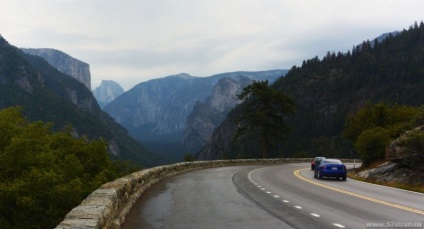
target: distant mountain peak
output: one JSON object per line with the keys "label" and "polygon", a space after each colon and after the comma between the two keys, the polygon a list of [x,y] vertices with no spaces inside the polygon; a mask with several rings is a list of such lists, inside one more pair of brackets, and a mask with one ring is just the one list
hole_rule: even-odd
{"label": "distant mountain peak", "polygon": [[93,93],[101,108],[102,108],[112,101],[124,92],[124,89],[116,82],[112,80],[102,80],[100,86],[96,88],[93,92]]}
{"label": "distant mountain peak", "polygon": [[181,73],[179,74],[173,75],[166,77],[166,78],[170,77],[168,78],[173,78],[188,79],[194,78],[196,77],[189,75],[191,74],[185,73]]}
{"label": "distant mountain peak", "polygon": [[[371,40],[367,40],[370,42],[371,47],[373,47],[375,46],[375,42],[381,43],[382,42],[387,38],[391,36],[396,36],[401,33],[398,31],[393,31],[395,32],[384,33],[377,37]],[[355,50],[352,51],[360,51],[362,49],[362,45],[367,41],[362,41],[364,42],[355,46]]]}

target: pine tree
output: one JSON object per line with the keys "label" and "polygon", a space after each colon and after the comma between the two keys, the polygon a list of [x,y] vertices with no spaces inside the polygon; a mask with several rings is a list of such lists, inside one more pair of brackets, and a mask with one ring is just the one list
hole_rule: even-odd
{"label": "pine tree", "polygon": [[247,99],[243,110],[236,120],[238,127],[236,138],[238,139],[243,135],[249,132],[253,132],[258,131],[260,136],[259,140],[262,145],[262,157],[267,158],[270,149],[272,145],[272,140],[280,138],[281,136],[289,131],[289,127],[287,125],[285,120],[286,116],[294,112],[295,105],[294,100],[282,91],[275,90],[270,87],[267,81],[258,82],[254,81],[251,85],[247,86],[238,97],[241,100]]}

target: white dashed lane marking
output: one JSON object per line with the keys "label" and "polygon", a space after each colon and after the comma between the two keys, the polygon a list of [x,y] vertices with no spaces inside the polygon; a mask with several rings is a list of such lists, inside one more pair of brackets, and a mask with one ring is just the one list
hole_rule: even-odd
{"label": "white dashed lane marking", "polygon": [[[266,188],[265,188],[258,183],[254,181],[251,177],[251,174],[257,170],[252,170],[248,175],[248,179],[249,177],[250,182],[268,194],[272,194],[272,192],[268,191],[266,191]],[[345,226],[341,224],[335,223],[333,223],[333,226],[340,228],[345,228]],[[310,215],[317,218],[322,217],[318,214],[314,213],[310,213]],[[282,199],[282,202],[286,203],[290,203],[290,201],[288,200]],[[301,209],[303,208],[300,206],[295,205],[294,208]],[[273,195],[274,198],[279,198],[281,197],[277,195]]]}
{"label": "white dashed lane marking", "polygon": [[333,224],[333,225],[339,228],[345,228],[345,226],[340,224],[334,223]]}

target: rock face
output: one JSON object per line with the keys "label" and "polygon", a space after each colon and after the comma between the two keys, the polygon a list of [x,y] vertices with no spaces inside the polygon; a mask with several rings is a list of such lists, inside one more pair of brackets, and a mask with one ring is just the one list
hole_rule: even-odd
{"label": "rock face", "polygon": [[365,170],[356,174],[358,176],[366,179],[367,180],[374,181],[382,183],[393,183],[410,185],[415,186],[424,185],[424,179],[423,168],[419,169],[414,168],[414,169],[409,168],[404,166],[401,160],[399,161],[389,161],[384,163],[380,165],[375,168]]}
{"label": "rock face", "polygon": [[386,148],[386,162],[383,163],[374,168],[371,168],[357,173],[357,175],[366,179],[383,183],[392,183],[405,184],[415,186],[424,185],[424,155],[422,145],[422,137],[424,133],[424,126],[421,125],[413,129],[405,132],[391,142]]}
{"label": "rock face", "polygon": [[123,88],[116,82],[111,80],[102,80],[100,86],[96,88],[93,92],[94,95],[97,100],[97,101],[101,108],[102,108],[112,101],[124,92]]}
{"label": "rock face", "polygon": [[184,128],[187,115],[190,113],[195,102],[200,99],[205,99],[209,93],[211,85],[207,82],[199,82],[199,78],[193,77],[186,74],[181,74],[139,84],[113,101],[104,108],[111,116],[129,130],[130,133],[138,138],[148,137],[154,135],[168,135],[176,133]]}
{"label": "rock face", "polygon": [[202,146],[204,146],[216,127],[224,120],[230,110],[232,109],[241,102],[237,97],[245,87],[253,81],[246,77],[242,77],[238,80],[227,78],[223,78],[219,80],[217,84],[213,87],[211,95],[203,102],[198,101],[195,105],[191,114],[187,118],[185,133],[183,141],[185,148],[191,152],[198,152]]}
{"label": "rock face", "polygon": [[227,117],[213,132],[207,142],[199,152],[195,156],[196,159],[201,161],[208,160],[214,160],[217,158],[224,158],[225,151],[230,147],[230,143],[234,136],[237,126],[230,120],[232,119]]}
{"label": "rock face", "polygon": [[45,48],[41,49],[21,48],[22,51],[28,54],[33,55],[39,56],[43,58],[51,65],[58,69],[59,71],[76,79],[85,85],[89,89],[91,89],[91,78],[89,66],[88,64],[81,61],[72,57],[67,54],[55,49],[47,49]]}
{"label": "rock face", "polygon": [[[119,123],[125,127],[131,135],[143,143],[152,142],[163,146],[165,142],[171,142],[176,143],[183,147],[183,138],[188,147],[198,147],[199,142],[203,142],[205,137],[217,123],[215,119],[221,120],[222,112],[227,112],[236,104],[235,99],[236,94],[248,81],[255,80],[259,81],[266,80],[273,81],[287,72],[286,70],[271,70],[273,71],[251,72],[236,72],[220,74],[207,77],[195,77],[184,73],[142,83],[134,87],[117,98],[106,106],[104,110],[109,114]],[[178,151],[174,147],[163,150],[174,151]],[[191,141],[189,137],[197,138],[199,139]],[[194,114],[188,119],[187,119],[192,112]],[[208,117],[200,114],[207,113]],[[219,86],[214,87],[219,82]],[[226,78],[223,82],[219,81]],[[188,126],[189,130],[185,131]]]}

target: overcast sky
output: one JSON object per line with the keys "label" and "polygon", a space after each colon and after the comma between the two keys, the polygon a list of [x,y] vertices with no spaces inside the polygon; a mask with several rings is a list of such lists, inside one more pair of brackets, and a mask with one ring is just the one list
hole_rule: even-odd
{"label": "overcast sky", "polygon": [[384,33],[409,28],[415,21],[419,22],[424,20],[424,0],[418,0],[173,0],[0,0],[0,33],[8,42],[17,47],[36,48],[54,48],[90,64],[92,89],[98,86],[102,79],[117,81],[126,91],[139,83],[152,79],[185,72],[195,76],[208,76],[219,73],[237,71],[253,71],[290,68],[294,65],[301,65],[302,61],[317,56],[321,57],[328,51],[345,52],[364,40],[374,38]]}

